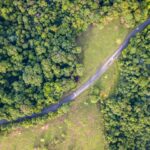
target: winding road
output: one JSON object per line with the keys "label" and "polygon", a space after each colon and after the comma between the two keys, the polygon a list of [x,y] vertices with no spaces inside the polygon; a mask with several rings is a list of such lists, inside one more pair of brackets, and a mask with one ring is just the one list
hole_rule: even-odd
{"label": "winding road", "polygon": [[[12,121],[13,122],[20,122],[26,119],[29,119],[41,116],[50,112],[54,112],[60,107],[64,104],[74,100],[77,97],[83,92],[87,89],[92,85],[93,85],[96,80],[99,79],[114,62],[119,56],[123,50],[124,49],[126,48],[129,43],[130,39],[136,35],[136,33],[140,32],[141,31],[147,26],[150,24],[150,18],[148,19],[133,30],[128,35],[120,46],[111,57],[108,58],[104,63],[91,78],[78,89],[58,102],[59,103],[51,105],[48,107],[43,109],[40,113],[34,114],[33,114],[30,116],[25,116],[16,120]],[[0,125],[5,124],[11,123],[9,121],[5,120],[0,120]]]}

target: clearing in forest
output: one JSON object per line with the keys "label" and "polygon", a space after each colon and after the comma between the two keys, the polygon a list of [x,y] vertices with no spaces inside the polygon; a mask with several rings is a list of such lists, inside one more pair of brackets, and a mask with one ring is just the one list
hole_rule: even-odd
{"label": "clearing in forest", "polygon": [[84,74],[80,81],[79,86],[83,83],[87,81],[96,71],[103,63],[104,61],[116,51],[120,44],[121,44],[128,33],[128,30],[121,24],[120,24],[119,20],[115,20],[106,25],[102,30],[98,29],[99,28],[95,26],[95,27],[90,26],[88,30],[79,37],[78,41],[79,45],[83,48],[84,52],[83,57],[84,70]]}

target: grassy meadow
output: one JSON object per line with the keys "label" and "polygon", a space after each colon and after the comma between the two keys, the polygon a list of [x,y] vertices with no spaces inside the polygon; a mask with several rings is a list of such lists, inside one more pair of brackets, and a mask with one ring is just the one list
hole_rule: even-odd
{"label": "grassy meadow", "polygon": [[120,24],[118,20],[115,20],[106,25],[103,29],[100,30],[98,27],[89,27],[89,28],[86,32],[82,34],[78,40],[79,45],[83,48],[84,52],[83,63],[85,68],[84,70],[84,74],[80,81],[79,86],[83,83],[87,81],[96,71],[103,63],[104,61],[116,51],[120,44],[121,44],[128,33],[128,31],[124,26]]}

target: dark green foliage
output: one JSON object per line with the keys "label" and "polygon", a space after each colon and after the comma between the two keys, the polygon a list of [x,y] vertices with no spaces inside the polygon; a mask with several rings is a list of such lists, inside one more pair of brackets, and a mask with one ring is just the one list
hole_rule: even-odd
{"label": "dark green foliage", "polygon": [[101,105],[102,105],[101,109],[104,114],[106,134],[110,147],[110,149],[115,150],[121,149],[134,150],[148,150],[149,145],[150,141],[150,117],[149,119],[150,111],[150,105],[149,88],[150,82],[149,78],[150,74],[149,68],[150,48],[150,26],[148,26],[142,33],[138,33],[136,37],[131,39],[130,43],[126,49],[123,52],[119,62],[120,66],[120,77],[117,88],[116,87],[115,93],[111,95],[108,99],[101,101]]}
{"label": "dark green foliage", "polygon": [[148,16],[150,16],[150,10],[149,6],[150,4],[149,0],[103,0],[99,0],[100,6],[102,6],[101,10],[100,8],[100,13],[102,16],[101,20],[105,23],[106,22],[108,22],[117,17],[120,17],[121,21],[125,26],[129,28],[133,28],[137,23],[142,22],[147,19]]}
{"label": "dark green foliage", "polygon": [[76,85],[75,79],[83,75],[83,66],[79,61],[78,56],[82,54],[80,48],[76,46],[75,39],[79,33],[87,28],[89,24],[93,22],[95,11],[98,7],[98,4],[91,1],[88,2],[84,1],[77,1],[73,2],[69,1],[54,1],[37,0],[39,1],[31,0],[9,0],[0,2],[0,61],[0,102],[0,119],[6,119],[11,120],[25,115],[29,115],[34,112],[38,112],[45,107],[60,100],[60,99],[64,93],[74,88]]}

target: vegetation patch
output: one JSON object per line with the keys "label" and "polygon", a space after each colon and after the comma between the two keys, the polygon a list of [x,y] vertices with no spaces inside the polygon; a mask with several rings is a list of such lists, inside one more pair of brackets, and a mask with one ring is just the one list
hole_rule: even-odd
{"label": "vegetation patch", "polygon": [[[114,53],[119,46],[121,42],[123,42],[124,39],[128,33],[128,29],[123,26],[125,25],[121,24],[120,25],[119,19],[111,21],[108,25],[107,23],[103,29],[99,29],[98,25],[92,26],[90,26],[86,32],[81,35],[78,39],[79,40],[78,42],[81,47],[82,47],[84,55],[83,53],[83,56],[85,57],[82,58],[84,66],[84,70],[83,75],[79,81],[80,85],[87,81],[96,71],[97,69],[101,67],[106,59]],[[117,40],[121,41],[118,44]]]}

